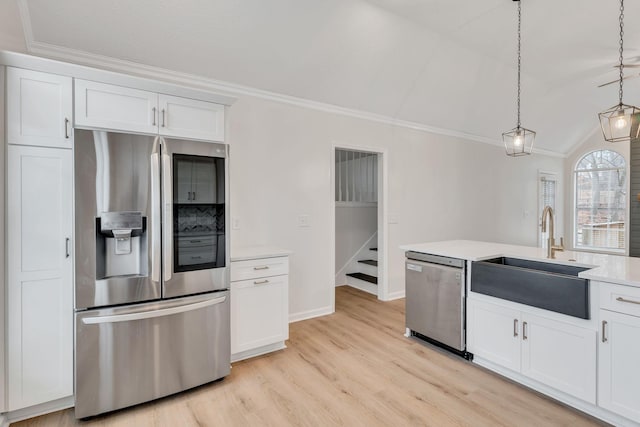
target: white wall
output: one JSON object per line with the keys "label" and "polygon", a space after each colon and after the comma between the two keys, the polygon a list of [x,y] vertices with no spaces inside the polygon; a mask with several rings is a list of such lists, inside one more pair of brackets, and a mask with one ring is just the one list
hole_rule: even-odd
{"label": "white wall", "polygon": [[[378,224],[377,212],[378,208],[375,204],[374,206],[336,206],[335,213],[335,274],[337,275],[340,271],[372,236],[376,233]],[[347,283],[345,274],[355,271],[343,271],[341,275],[336,278],[335,284],[339,285]]]}
{"label": "white wall", "polygon": [[[239,220],[240,230],[232,230],[232,247],[260,244],[276,245],[292,250],[290,285],[290,315],[295,319],[331,311],[335,260],[330,255],[334,243],[331,239],[331,165],[334,161],[332,145],[373,148],[388,151],[388,213],[397,216],[398,223],[389,225],[389,294],[402,293],[404,289],[404,254],[397,246],[407,243],[455,239],[474,239],[536,246],[537,240],[537,170],[563,173],[563,159],[536,155],[520,158],[508,158],[501,147],[449,137],[243,96],[229,110],[229,140],[231,147],[231,214]],[[310,214],[310,228],[297,227],[297,215]],[[503,131],[496,128],[496,138]]]}
{"label": "white wall", "polygon": [[24,34],[19,12],[17,1],[13,0],[2,0],[2,3],[0,17],[0,50],[5,50],[26,53],[26,46]]}
{"label": "white wall", "polygon": [[[592,132],[592,135],[570,153],[565,160],[564,175],[564,194],[566,195],[564,199],[565,213],[564,221],[565,225],[565,248],[574,249],[574,209],[575,193],[574,170],[579,160],[586,154],[593,151],[605,149],[613,150],[623,155],[629,168],[630,162],[630,143],[626,142],[610,143],[605,141],[602,133],[599,127]],[[627,198],[627,218],[629,218],[629,207],[630,195]],[[629,186],[630,173],[627,173],[627,190]],[[626,245],[628,254],[628,241],[629,233],[627,233],[627,240]]]}

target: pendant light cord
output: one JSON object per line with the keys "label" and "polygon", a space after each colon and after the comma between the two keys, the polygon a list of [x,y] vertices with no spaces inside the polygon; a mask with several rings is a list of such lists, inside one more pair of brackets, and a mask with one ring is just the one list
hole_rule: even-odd
{"label": "pendant light cord", "polygon": [[623,82],[624,76],[623,53],[623,44],[624,26],[623,22],[624,18],[624,0],[620,0],[620,10],[619,23],[620,29],[619,52],[619,59],[620,63],[619,70],[619,105],[623,105]]}
{"label": "pendant light cord", "polygon": [[520,109],[521,87],[521,2],[522,1],[518,0],[518,44],[517,67],[517,128],[520,129],[521,125]]}

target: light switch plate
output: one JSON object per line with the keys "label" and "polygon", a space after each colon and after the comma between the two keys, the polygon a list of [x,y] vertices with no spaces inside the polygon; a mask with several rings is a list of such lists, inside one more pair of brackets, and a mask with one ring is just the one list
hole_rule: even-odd
{"label": "light switch plate", "polygon": [[310,227],[310,219],[309,215],[299,215],[298,218],[298,227]]}
{"label": "light switch plate", "polygon": [[232,219],[232,229],[234,230],[238,230],[240,229],[239,218],[235,217],[233,218]]}
{"label": "light switch plate", "polygon": [[399,215],[394,213],[390,213],[388,216],[388,223],[391,224],[398,224],[399,220]]}

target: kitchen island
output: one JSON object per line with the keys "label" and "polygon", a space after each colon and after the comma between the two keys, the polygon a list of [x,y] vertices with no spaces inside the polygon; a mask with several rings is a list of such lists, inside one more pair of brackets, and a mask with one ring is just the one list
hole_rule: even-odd
{"label": "kitchen island", "polygon": [[[640,370],[638,363],[640,359],[640,259],[616,255],[572,251],[556,252],[556,259],[548,259],[546,250],[541,248],[462,240],[402,245],[402,250],[465,260],[467,268],[466,316],[467,351],[473,354],[473,362],[585,412],[615,425],[640,426]],[[586,268],[576,276],[588,280],[588,318],[580,318],[476,292],[472,284],[474,263],[503,257],[539,262],[574,266]],[[521,284],[515,279],[512,286],[516,287]]]}

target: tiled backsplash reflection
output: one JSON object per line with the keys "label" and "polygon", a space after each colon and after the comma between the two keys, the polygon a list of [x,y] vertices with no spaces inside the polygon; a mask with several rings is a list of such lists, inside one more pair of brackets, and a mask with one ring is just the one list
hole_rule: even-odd
{"label": "tiled backsplash reflection", "polygon": [[224,206],[178,205],[175,217],[175,222],[178,233],[217,232],[224,232]]}

